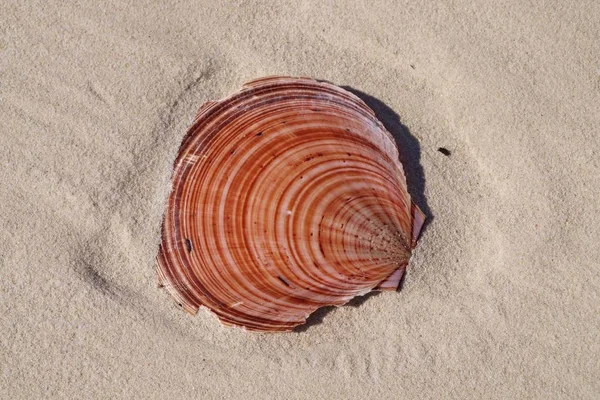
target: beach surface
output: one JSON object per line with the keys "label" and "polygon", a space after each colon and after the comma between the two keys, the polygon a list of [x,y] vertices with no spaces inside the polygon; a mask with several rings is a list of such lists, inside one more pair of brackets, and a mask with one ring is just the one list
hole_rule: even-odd
{"label": "beach surface", "polygon": [[[370,1],[334,2],[306,1],[234,2],[209,1],[6,1],[0,4],[0,398],[390,399],[599,399],[600,391],[600,1],[458,1],[430,2]],[[202,310],[194,317],[181,311],[165,291],[156,287],[155,262],[172,166],[179,144],[201,103],[234,93],[244,82],[267,75],[309,76],[349,88],[367,102],[397,139],[413,197],[429,218],[400,290],[357,299],[347,306],[317,311],[303,328],[289,334],[258,334],[222,327],[214,316]]]}

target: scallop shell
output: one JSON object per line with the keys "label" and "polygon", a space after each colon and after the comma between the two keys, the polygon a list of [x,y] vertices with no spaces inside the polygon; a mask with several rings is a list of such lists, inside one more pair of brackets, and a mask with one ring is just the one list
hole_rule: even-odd
{"label": "scallop shell", "polygon": [[307,78],[269,77],[247,83],[242,90],[221,101],[204,103],[182,143],[174,167],[171,191],[164,218],[158,259],[158,280],[185,310],[195,314],[201,305],[214,313],[222,323],[256,331],[288,331],[303,323],[314,310],[327,305],[343,305],[353,298],[375,290],[395,290],[404,272],[425,217],[411,201],[395,141],[368,106],[354,95],[339,87]]}

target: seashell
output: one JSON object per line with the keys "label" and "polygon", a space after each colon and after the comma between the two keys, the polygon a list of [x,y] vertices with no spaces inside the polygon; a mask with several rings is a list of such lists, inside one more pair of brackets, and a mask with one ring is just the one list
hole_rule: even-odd
{"label": "seashell", "polygon": [[255,331],[288,331],[303,323],[314,310],[327,305],[343,305],[353,298],[375,290],[396,290],[406,268],[425,218],[422,212],[412,203],[394,139],[363,101],[340,87],[306,78],[268,77],[247,83],[242,90],[220,101],[203,104],[179,149],[172,177],[172,187],[163,221],[162,240],[157,258],[159,281],[184,309],[194,315],[200,307],[205,307],[217,316],[223,324]]}

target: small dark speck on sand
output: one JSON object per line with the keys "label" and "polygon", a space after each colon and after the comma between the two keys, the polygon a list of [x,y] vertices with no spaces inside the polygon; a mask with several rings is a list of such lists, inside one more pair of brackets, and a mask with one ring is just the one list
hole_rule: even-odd
{"label": "small dark speck on sand", "polygon": [[442,147],[441,147],[437,149],[439,150],[438,151],[446,156],[450,156],[451,155],[451,151],[446,148]]}

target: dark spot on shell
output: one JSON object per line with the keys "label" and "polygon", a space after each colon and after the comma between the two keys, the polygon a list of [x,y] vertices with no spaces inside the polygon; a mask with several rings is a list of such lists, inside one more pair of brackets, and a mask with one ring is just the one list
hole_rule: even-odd
{"label": "dark spot on shell", "polygon": [[192,252],[192,244],[190,239],[186,238],[185,241],[186,241],[186,245],[188,250],[188,252]]}
{"label": "dark spot on shell", "polygon": [[287,286],[289,287],[291,286],[287,280],[285,280],[282,276],[278,276],[278,279],[282,282]]}
{"label": "dark spot on shell", "polygon": [[263,134],[263,132],[259,132],[255,135],[258,137],[262,136]]}

